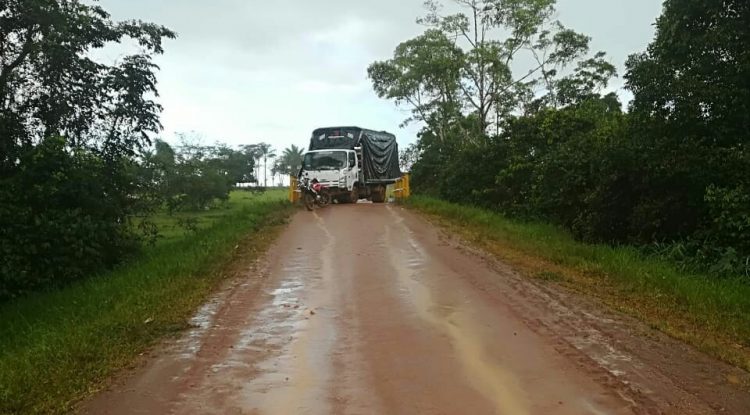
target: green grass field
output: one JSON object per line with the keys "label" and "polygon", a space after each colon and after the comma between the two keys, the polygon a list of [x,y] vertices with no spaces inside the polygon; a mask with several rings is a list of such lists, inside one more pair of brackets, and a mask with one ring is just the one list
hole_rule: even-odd
{"label": "green grass field", "polygon": [[634,248],[586,244],[575,241],[568,233],[549,225],[511,220],[491,211],[449,203],[431,198],[415,196],[407,202],[408,206],[426,214],[447,228],[510,263],[526,274],[547,281],[563,284],[575,290],[596,296],[609,305],[644,320],[651,326],[690,343],[715,356],[750,371],[750,285],[746,281],[721,279],[707,275],[682,273],[675,265],[664,260],[645,256]]}
{"label": "green grass field", "polygon": [[[149,218],[159,228],[159,237],[156,245],[166,244],[185,237],[195,231],[208,228],[240,209],[250,206],[255,203],[267,201],[285,200],[287,191],[273,190],[263,193],[254,193],[247,191],[232,191],[227,202],[218,202],[209,210],[203,211],[175,212],[171,215],[165,213]],[[192,230],[184,225],[188,223],[193,223],[196,229]]]}
{"label": "green grass field", "polygon": [[[171,217],[165,215],[155,218],[164,231],[164,237],[140,257],[112,271],[55,292],[37,294],[0,306],[0,413],[69,413],[77,401],[101,387],[112,374],[132,363],[136,356],[166,336],[187,328],[187,318],[204,302],[220,281],[226,277],[225,272],[233,261],[249,259],[262,252],[294,209],[285,200],[285,191],[270,191],[260,196],[239,191],[232,193],[229,201],[214,210]],[[189,216],[195,219],[196,230],[186,230],[178,225],[179,217]]]}

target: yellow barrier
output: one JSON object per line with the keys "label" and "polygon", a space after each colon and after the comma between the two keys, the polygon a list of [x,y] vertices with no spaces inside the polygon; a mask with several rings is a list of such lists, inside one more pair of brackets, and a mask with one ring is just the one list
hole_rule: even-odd
{"label": "yellow barrier", "polygon": [[301,196],[300,190],[298,188],[298,179],[296,176],[290,175],[290,185],[289,189],[288,198],[289,202],[293,204],[300,200]]}
{"label": "yellow barrier", "polygon": [[396,198],[401,200],[406,199],[410,197],[410,174],[406,174],[397,180],[395,185],[394,194]]}

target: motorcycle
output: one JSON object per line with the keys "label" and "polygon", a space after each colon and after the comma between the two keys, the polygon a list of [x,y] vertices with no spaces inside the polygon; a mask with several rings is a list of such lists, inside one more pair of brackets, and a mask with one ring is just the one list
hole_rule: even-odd
{"label": "motorcycle", "polygon": [[315,178],[311,180],[306,177],[299,181],[299,187],[301,191],[304,204],[307,210],[311,211],[314,210],[315,206],[324,207],[331,203],[331,197],[327,187],[318,182]]}

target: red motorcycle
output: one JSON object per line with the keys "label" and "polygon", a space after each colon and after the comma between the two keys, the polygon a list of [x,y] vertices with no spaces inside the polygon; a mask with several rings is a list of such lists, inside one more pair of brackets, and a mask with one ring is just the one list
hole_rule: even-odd
{"label": "red motorcycle", "polygon": [[302,193],[302,198],[306,209],[310,211],[314,210],[315,206],[324,207],[331,203],[331,197],[327,187],[323,185],[316,179],[309,180],[309,178],[305,177],[299,183],[299,187]]}

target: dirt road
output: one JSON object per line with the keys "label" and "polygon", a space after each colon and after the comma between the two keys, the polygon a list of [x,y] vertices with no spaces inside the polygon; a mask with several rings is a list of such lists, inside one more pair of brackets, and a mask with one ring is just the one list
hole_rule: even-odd
{"label": "dirt road", "polygon": [[189,333],[152,353],[142,366],[81,407],[84,413],[111,414],[169,413],[192,414],[666,414],[750,413],[750,395],[741,384],[750,384],[747,373],[715,361],[628,318],[607,311],[551,283],[533,282],[519,276],[506,266],[482,257],[398,205],[336,205],[313,213],[299,212],[262,262],[251,265],[199,312]]}

